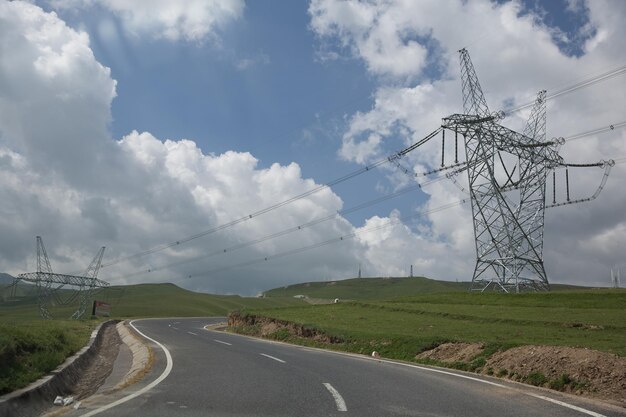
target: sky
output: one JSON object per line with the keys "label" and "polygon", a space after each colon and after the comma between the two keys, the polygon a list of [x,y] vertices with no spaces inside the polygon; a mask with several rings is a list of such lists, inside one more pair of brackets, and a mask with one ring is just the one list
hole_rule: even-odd
{"label": "sky", "polygon": [[[352,278],[361,268],[363,276],[407,276],[411,264],[415,274],[443,280],[471,280],[475,259],[471,209],[462,190],[468,179],[460,174],[456,183],[440,175],[417,178],[422,185],[389,163],[327,188],[323,185],[370,165],[419,140],[440,126],[442,117],[462,112],[458,50],[467,47],[491,111],[515,108],[533,101],[539,90],[558,91],[626,64],[626,3],[619,0],[508,1],[462,0],[380,1],[325,0],[295,1],[188,0],[182,1],[46,0],[0,2],[0,270],[15,275],[36,270],[35,236],[42,236],[55,273],[82,273],[101,246],[107,246],[99,278],[116,285],[167,281],[193,290],[224,294],[253,295],[271,288],[300,282]],[[550,282],[609,287],[611,268],[626,268],[626,191],[621,184],[626,175],[626,129],[616,128],[565,143],[560,154],[571,163],[616,159],[605,188],[594,201],[546,210],[544,261]],[[547,138],[568,137],[626,121],[626,73],[547,101]],[[440,142],[421,147],[401,159],[402,166],[418,174],[438,167],[441,160]],[[597,168],[571,172],[573,199],[592,195],[604,174]],[[501,124],[521,131],[529,109],[509,114]],[[271,210],[279,203],[304,194],[308,195]]]}

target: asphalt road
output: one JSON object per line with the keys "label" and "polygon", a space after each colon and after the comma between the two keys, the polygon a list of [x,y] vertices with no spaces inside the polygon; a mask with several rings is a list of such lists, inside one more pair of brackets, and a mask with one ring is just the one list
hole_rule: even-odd
{"label": "asphalt road", "polygon": [[[411,366],[269,342],[226,333],[205,330],[204,326],[224,319],[170,319],[138,320],[133,323],[138,330],[164,347],[154,344],[155,364],[143,381],[96,405],[72,411],[66,416],[131,416],[135,417],[206,416],[422,416],[426,417],[453,416],[475,417],[532,416],[625,416],[617,409],[571,397],[488,378],[438,369]],[[565,403],[560,404],[547,400],[541,396]]]}

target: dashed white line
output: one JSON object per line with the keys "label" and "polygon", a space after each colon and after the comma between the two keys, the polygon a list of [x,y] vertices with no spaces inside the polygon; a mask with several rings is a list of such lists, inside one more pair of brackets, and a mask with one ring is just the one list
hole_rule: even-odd
{"label": "dashed white line", "polygon": [[193,335],[197,335],[199,334],[189,331],[186,333]]}
{"label": "dashed white line", "polygon": [[261,355],[268,358],[272,359],[281,363],[286,363],[285,361],[267,354],[260,353],[260,355]]}
{"label": "dashed white line", "polygon": [[232,344],[227,342],[216,339],[214,339],[215,342],[230,346],[232,346]]}
{"label": "dashed white line", "polygon": [[347,407],[345,402],[343,398],[337,390],[329,383],[323,383],[323,384],[333,397],[335,401],[336,405],[338,411],[343,411],[343,412],[347,411]]}
{"label": "dashed white line", "polygon": [[173,326],[170,328],[177,330],[179,330],[179,328]]}

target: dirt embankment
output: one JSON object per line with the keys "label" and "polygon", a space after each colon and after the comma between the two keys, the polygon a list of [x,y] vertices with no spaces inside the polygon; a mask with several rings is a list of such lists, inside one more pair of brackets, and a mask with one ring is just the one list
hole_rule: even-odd
{"label": "dirt embankment", "polygon": [[[416,355],[415,359],[454,368],[467,370],[588,397],[600,399],[626,408],[626,359],[609,353],[589,349],[553,346],[523,346],[501,351],[494,351],[479,343],[444,343],[432,349]],[[311,340],[324,344],[340,344],[346,341],[326,334],[318,329],[307,327],[291,322],[259,316],[231,313],[228,320],[228,327],[239,333],[279,340],[287,340],[292,336]]]}
{"label": "dirt embankment", "polygon": [[538,346],[532,345],[517,347],[487,355],[482,344],[456,343],[445,343],[433,349],[417,355],[415,359],[430,359],[446,364],[477,364],[475,372],[501,377],[574,394],[601,399],[626,408],[626,359],[609,353],[582,348],[554,346]]}
{"label": "dirt embankment", "polygon": [[318,342],[326,344],[334,344],[344,342],[339,338],[328,335],[318,329],[310,328],[291,322],[253,315],[243,315],[237,312],[229,314],[228,321],[228,327],[240,333],[256,336],[282,340],[292,336],[309,339]]}

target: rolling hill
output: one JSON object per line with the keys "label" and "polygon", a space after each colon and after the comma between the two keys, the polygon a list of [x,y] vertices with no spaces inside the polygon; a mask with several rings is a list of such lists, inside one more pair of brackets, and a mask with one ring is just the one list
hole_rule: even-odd
{"label": "rolling hill", "polygon": [[[264,296],[268,298],[277,297],[294,297],[300,295],[313,299],[333,299],[337,298],[347,300],[384,300],[398,297],[430,293],[469,291],[470,283],[466,282],[440,281],[422,277],[399,277],[394,278],[358,278],[325,282],[312,282],[292,285],[273,289],[264,292]],[[568,285],[554,284],[551,288],[555,291],[581,289],[587,288]]]}
{"label": "rolling hill", "polygon": [[[234,310],[246,308],[271,308],[302,305],[306,303],[293,297],[283,298],[257,298],[206,294],[193,292],[179,287],[173,284],[139,284],[126,286],[113,286],[97,294],[96,299],[111,303],[111,315],[115,318],[141,317],[196,316],[223,316]],[[38,315],[35,296],[21,296],[17,293],[15,297],[0,297],[0,318],[27,319],[36,319]],[[64,307],[50,307],[55,318],[67,318],[77,306],[66,306]]]}

